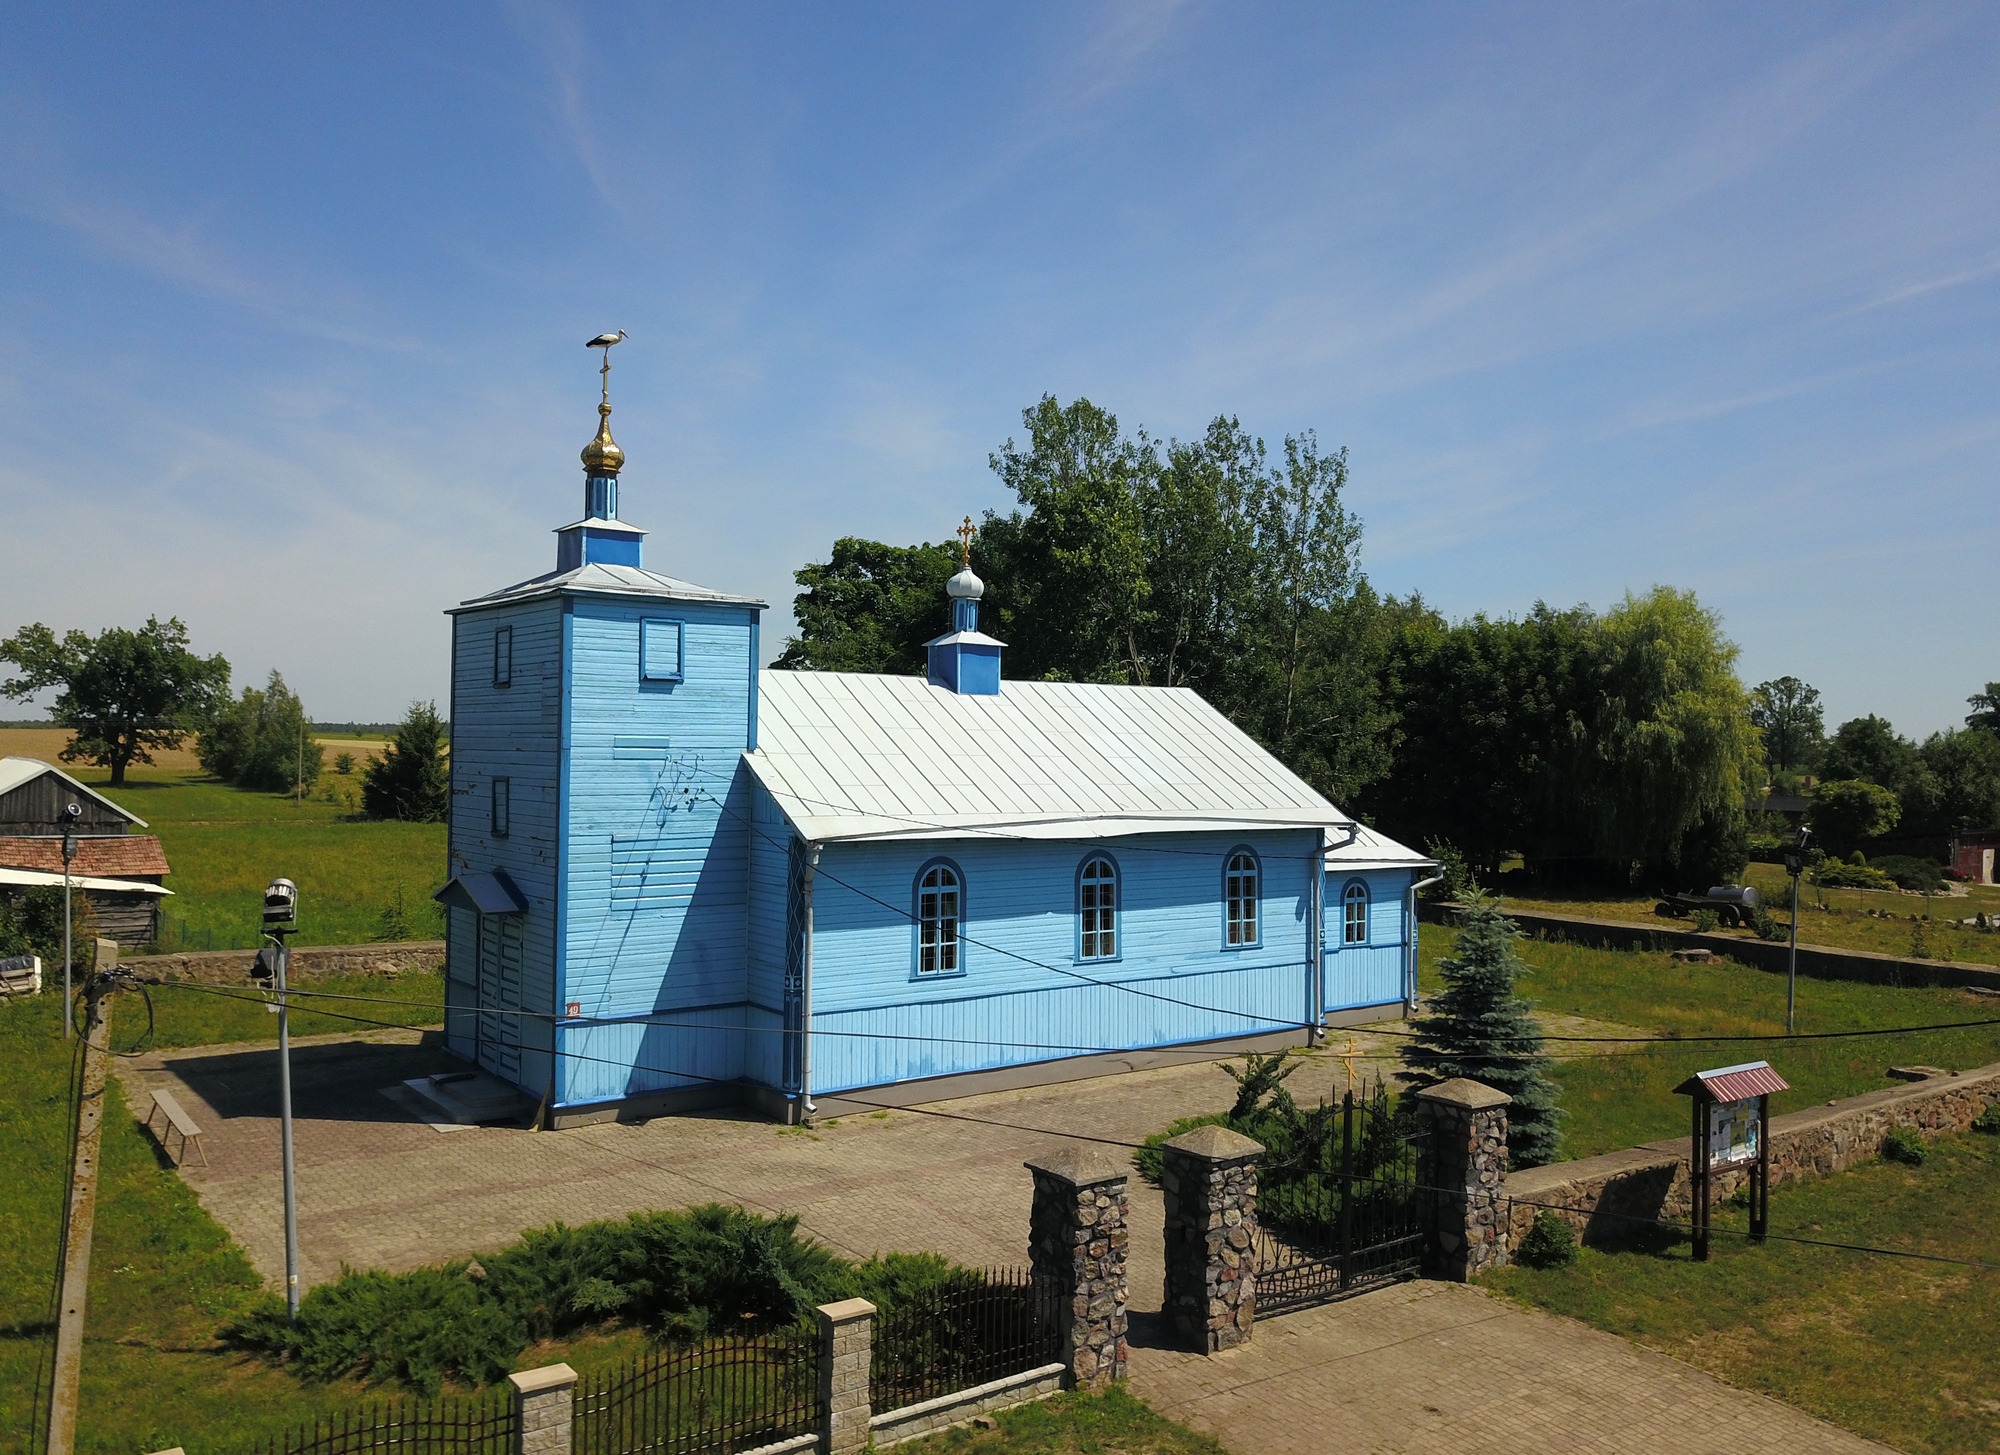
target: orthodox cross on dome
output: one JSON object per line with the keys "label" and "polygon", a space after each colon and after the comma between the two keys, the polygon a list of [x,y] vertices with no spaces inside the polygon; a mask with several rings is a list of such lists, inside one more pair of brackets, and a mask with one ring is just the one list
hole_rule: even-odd
{"label": "orthodox cross on dome", "polygon": [[602,380],[602,398],[599,406],[600,426],[596,436],[580,455],[588,477],[614,477],[624,464],[624,455],[611,436],[608,423],[612,410],[608,399],[609,349],[625,339],[627,334],[621,329],[615,333],[603,333],[588,341],[586,346],[600,349],[603,353]]}
{"label": "orthodox cross on dome", "polygon": [[972,524],[968,514],[956,534],[961,541],[962,555],[962,568],[969,568],[970,561],[969,554],[971,540],[978,532]]}

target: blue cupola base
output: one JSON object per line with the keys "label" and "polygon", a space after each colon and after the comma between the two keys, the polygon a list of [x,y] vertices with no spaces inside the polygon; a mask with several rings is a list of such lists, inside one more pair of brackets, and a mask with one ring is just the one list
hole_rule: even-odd
{"label": "blue cupola base", "polygon": [[926,643],[928,655],[928,679],[931,684],[964,695],[999,695],[1001,681],[1000,662],[1003,643],[976,631],[957,631]]}
{"label": "blue cupola base", "polygon": [[592,563],[641,567],[644,530],[613,519],[586,519],[558,529],[558,571],[567,571]]}

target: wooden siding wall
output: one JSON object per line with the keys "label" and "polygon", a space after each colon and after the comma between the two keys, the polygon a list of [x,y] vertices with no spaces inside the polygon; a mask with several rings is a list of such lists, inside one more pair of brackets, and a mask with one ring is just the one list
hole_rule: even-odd
{"label": "wooden siding wall", "polygon": [[[1398,1002],[1403,998],[1409,925],[1405,923],[1405,903],[1412,876],[1408,870],[1335,871],[1326,875],[1324,904],[1326,961],[1324,1009],[1328,1012]],[[1348,885],[1358,879],[1370,890],[1369,938],[1366,944],[1344,944],[1344,894]]]}
{"label": "wooden siding wall", "polygon": [[753,829],[749,837],[747,1017],[744,1024],[755,1029],[745,1031],[743,1073],[748,1079],[779,1087],[783,1080],[781,1032],[783,1019],[790,825],[768,793],[752,780],[751,787]]}
{"label": "wooden siding wall", "polygon": [[[575,598],[568,623],[569,760],[561,995],[587,1018],[629,1022],[565,1028],[559,1104],[583,1104],[742,1075],[750,944],[748,874],[752,794],[741,759],[750,731],[754,613],[751,608],[692,603]],[[639,681],[640,623],[646,617],[684,622],[683,681]]]}
{"label": "wooden siding wall", "polygon": [[80,793],[50,771],[0,795],[0,835],[35,835],[60,833],[58,816],[62,808],[73,800],[83,811],[78,823],[78,833],[92,835],[125,835],[131,817],[108,807],[88,794]]}
{"label": "wooden siding wall", "polygon": [[[1310,1017],[1310,877],[1319,871],[1314,833],[1281,832],[1256,835],[1135,836],[1091,844],[984,840],[827,846],[814,889],[811,1085],[817,1094],[911,1079],[1025,1064],[1106,1049],[1135,1049],[1300,1027]],[[913,978],[912,885],[921,866],[939,855],[953,860],[965,876],[965,937],[963,976],[921,980]],[[1108,852],[1120,867],[1122,959],[1085,962],[1076,959],[1076,873],[1086,854]],[[1223,948],[1223,872],[1228,851],[1245,842],[1258,851],[1263,865],[1262,944],[1245,950]]]}
{"label": "wooden siding wall", "polygon": [[[538,1096],[548,1084],[553,1028],[545,1017],[556,1011],[556,869],[558,854],[563,609],[556,598],[459,614],[454,619],[451,779],[450,873],[504,869],[530,904],[523,925],[523,1008],[539,1014],[520,1017],[520,1085]],[[447,1044],[497,1074],[501,1026],[495,1015],[465,1012],[447,1016]],[[447,933],[448,984],[466,988],[477,984],[477,915],[455,910]],[[492,835],[492,780],[510,778],[509,832],[503,839]],[[493,684],[494,632],[503,626],[512,629],[511,684]],[[468,1007],[475,997],[462,989],[455,992]]]}

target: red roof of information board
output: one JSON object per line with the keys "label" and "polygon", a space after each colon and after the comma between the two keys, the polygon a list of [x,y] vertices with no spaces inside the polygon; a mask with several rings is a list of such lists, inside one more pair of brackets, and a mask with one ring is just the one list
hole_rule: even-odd
{"label": "red roof of information board", "polygon": [[1790,1089],[1789,1084],[1764,1061],[1757,1061],[1697,1073],[1675,1089],[1678,1094],[1694,1094],[1698,1089],[1717,1102],[1741,1101]]}

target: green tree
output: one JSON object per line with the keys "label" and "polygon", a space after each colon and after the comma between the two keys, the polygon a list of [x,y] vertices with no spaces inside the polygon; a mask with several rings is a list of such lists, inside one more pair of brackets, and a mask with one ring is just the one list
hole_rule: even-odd
{"label": "green tree", "polygon": [[1828,781],[1865,780],[1899,793],[1917,783],[1925,769],[1915,744],[1896,733],[1890,721],[1872,714],[1840,724],[1827,744],[1821,766],[1821,778]]}
{"label": "green tree", "polygon": [[1766,759],[1772,770],[1809,769],[1816,764],[1824,742],[1824,718],[1818,690],[1794,677],[1788,676],[1760,683],[1752,692],[1750,720],[1762,732]]}
{"label": "green tree", "polygon": [[1406,1082],[1419,1089],[1463,1076],[1508,1094],[1508,1146],[1512,1166],[1533,1167],[1555,1160],[1561,1141],[1558,1087],[1543,1074],[1550,1065],[1529,1002],[1517,993],[1517,984],[1528,969],[1513,949],[1519,929],[1492,901],[1480,900],[1466,910],[1454,952],[1437,963],[1446,988],[1430,1003],[1433,1010],[1413,1023],[1414,1035],[1401,1052]]}
{"label": "green tree", "polygon": [[20,675],[0,683],[0,693],[21,701],[51,687],[61,687],[50,713],[54,722],[74,735],[60,755],[65,762],[83,761],[110,767],[112,787],[123,786],[129,764],[151,764],[151,749],[173,749],[201,725],[228,693],[229,665],[220,655],[200,659],[189,650],[186,627],[176,617],[162,623],[151,617],[139,631],[112,627],[92,637],[73,629],[60,638],[41,622],[23,627],[0,644],[0,659],[20,668]]}
{"label": "green tree", "polygon": [[1578,819],[1591,825],[1594,852],[1603,859],[1646,866],[1655,875],[1677,868],[1684,843],[1705,817],[1741,820],[1747,795],[1761,779],[1761,746],[1750,716],[1748,697],[1733,669],[1739,650],[1722,635],[1718,617],[1700,606],[1693,593],[1658,586],[1644,597],[1629,596],[1603,618],[1593,703],[1578,714],[1584,727],[1582,771],[1568,778]]}
{"label": "green tree", "polygon": [[1493,874],[1511,853],[1571,858],[1592,852],[1564,798],[1569,778],[1579,770],[1580,714],[1589,702],[1598,650],[1599,621],[1587,607],[1558,610],[1539,602],[1526,618],[1493,620],[1480,615],[1453,625],[1416,598],[1383,603],[1385,648],[1379,674],[1386,708],[1395,714],[1398,736],[1389,771],[1360,798],[1357,808],[1391,834],[1410,842],[1441,835],[1458,846],[1471,863]]}
{"label": "green tree", "polygon": [[959,553],[954,546],[928,544],[900,548],[851,536],[836,540],[828,563],[811,563],[794,574],[803,590],[793,602],[799,630],[773,665],[781,669],[922,675],[928,667],[923,643],[949,630],[949,612],[943,584],[958,567]]}
{"label": "green tree", "polygon": [[1809,816],[1809,823],[1822,848],[1838,854],[1849,853],[1865,840],[1884,834],[1899,823],[1902,812],[1897,796],[1884,786],[1861,779],[1847,779],[1819,784]]}
{"label": "green tree", "polygon": [[1377,682],[1381,621],[1377,600],[1359,569],[1360,523],[1342,502],[1349,471],[1346,449],[1323,454],[1312,432],[1284,440],[1284,462],[1254,476],[1245,507],[1254,532],[1241,638],[1235,654],[1235,690],[1227,694],[1227,709],[1239,724],[1326,796],[1345,802],[1388,770],[1393,716],[1381,703]]}
{"label": "green tree", "polygon": [[1965,724],[1969,728],[2000,736],[2000,682],[1988,682],[1983,692],[1976,693],[1968,697],[1967,702],[1975,710],[1965,718]]}
{"label": "green tree", "polygon": [[322,747],[314,736],[302,703],[274,668],[264,689],[245,688],[239,698],[220,709],[199,736],[198,757],[204,769],[223,781],[248,790],[282,793],[315,784],[322,770]]}
{"label": "green tree", "polygon": [[449,730],[432,702],[413,703],[398,728],[394,741],[365,770],[362,786],[363,811],[371,818],[423,822],[447,822],[450,804]]}
{"label": "green tree", "polygon": [[981,533],[1004,591],[997,599],[999,621],[1024,675],[1090,682],[1145,682],[1149,674],[1140,641],[1149,621],[1142,500],[1160,469],[1157,449],[1143,431],[1133,440],[1121,434],[1116,417],[1082,397],[1064,406],[1048,395],[1022,413],[1029,444],[1022,450],[1010,439],[988,461],[1027,512],[1003,518],[989,514]]}
{"label": "green tree", "polygon": [[1942,861],[1948,852],[1948,839],[1957,832],[2000,825],[2000,734],[1969,728],[1931,735],[1917,751],[1926,772],[1912,790],[1900,798],[1904,832],[1929,841],[1922,848]]}

